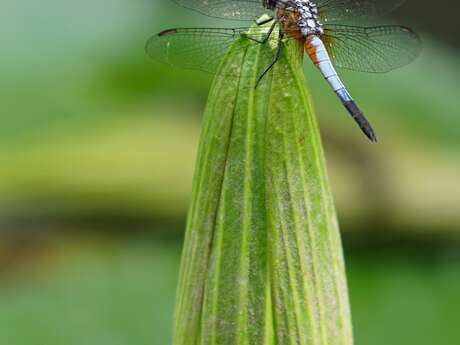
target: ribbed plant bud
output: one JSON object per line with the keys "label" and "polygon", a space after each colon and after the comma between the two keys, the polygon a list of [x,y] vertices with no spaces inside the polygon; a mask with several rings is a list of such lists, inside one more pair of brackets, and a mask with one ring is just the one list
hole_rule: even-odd
{"label": "ribbed plant bud", "polygon": [[285,45],[279,61],[255,88],[262,69],[270,64],[272,44],[261,45],[243,37],[235,42],[224,59],[212,85],[205,113],[182,259],[174,326],[174,345],[298,345],[352,345],[352,335],[347,288],[339,229],[325,168],[325,161],[318,128],[302,71],[302,47],[293,42]]}

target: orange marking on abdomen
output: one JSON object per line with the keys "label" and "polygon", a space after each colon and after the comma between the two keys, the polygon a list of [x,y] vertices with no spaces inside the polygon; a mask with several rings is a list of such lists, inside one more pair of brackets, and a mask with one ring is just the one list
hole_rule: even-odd
{"label": "orange marking on abdomen", "polygon": [[317,57],[316,50],[310,43],[310,42],[307,37],[307,39],[304,45],[305,50],[307,54],[310,58],[315,65],[318,61]]}

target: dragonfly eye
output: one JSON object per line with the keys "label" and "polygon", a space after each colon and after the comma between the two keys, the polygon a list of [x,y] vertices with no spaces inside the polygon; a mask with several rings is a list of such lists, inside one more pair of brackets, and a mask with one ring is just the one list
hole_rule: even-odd
{"label": "dragonfly eye", "polygon": [[276,5],[277,0],[263,0],[263,6],[268,9],[273,9],[277,6]]}

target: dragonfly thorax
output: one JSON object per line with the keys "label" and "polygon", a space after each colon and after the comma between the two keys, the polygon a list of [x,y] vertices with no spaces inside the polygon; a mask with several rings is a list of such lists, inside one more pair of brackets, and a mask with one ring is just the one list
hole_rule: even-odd
{"label": "dragonfly thorax", "polygon": [[308,0],[294,0],[295,5],[297,10],[299,14],[299,24],[301,31],[304,36],[313,35],[311,34],[320,35],[324,33],[323,26],[319,19],[317,6],[312,2]]}
{"label": "dragonfly thorax", "polygon": [[[276,3],[277,13],[279,21],[283,24],[284,28],[288,28],[288,30],[298,30],[301,35],[305,37],[311,35],[322,35],[324,32],[323,26],[318,15],[318,9],[315,3],[309,0],[274,0]],[[268,6],[272,0],[265,0]]]}

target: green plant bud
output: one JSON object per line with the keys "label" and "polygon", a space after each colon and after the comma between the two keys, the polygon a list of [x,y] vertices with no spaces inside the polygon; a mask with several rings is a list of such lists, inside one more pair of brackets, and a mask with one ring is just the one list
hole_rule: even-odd
{"label": "green plant bud", "polygon": [[352,335],[347,288],[339,229],[325,168],[325,161],[318,128],[302,71],[302,47],[295,42],[285,44],[279,61],[255,88],[261,71],[270,64],[274,48],[272,43],[261,45],[241,36],[234,44],[224,58],[211,89],[205,113],[181,266],[174,326],[174,345],[256,345],[268,344],[291,345],[352,345]]}

